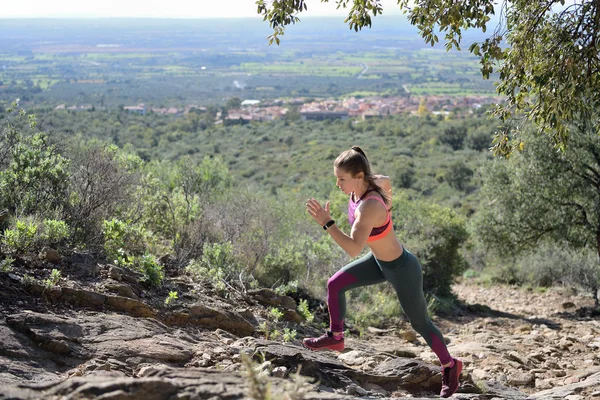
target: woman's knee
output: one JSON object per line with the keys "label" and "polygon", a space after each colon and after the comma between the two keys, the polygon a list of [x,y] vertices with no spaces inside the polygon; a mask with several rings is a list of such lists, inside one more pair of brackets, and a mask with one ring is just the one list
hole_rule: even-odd
{"label": "woman's knee", "polygon": [[344,271],[340,270],[330,278],[327,282],[327,288],[329,293],[333,292],[338,293],[344,290],[345,286],[346,287],[357,280],[354,277],[348,273]]}

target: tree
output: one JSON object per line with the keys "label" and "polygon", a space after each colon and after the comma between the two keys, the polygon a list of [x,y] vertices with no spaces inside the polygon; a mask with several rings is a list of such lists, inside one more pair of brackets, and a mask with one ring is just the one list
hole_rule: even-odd
{"label": "tree", "polygon": [[[498,160],[483,171],[483,204],[475,218],[475,234],[488,248],[496,250],[502,254],[519,254],[538,247],[541,243],[566,244],[573,248],[593,249],[600,257],[600,140],[588,120],[572,128],[578,134],[572,136],[568,149],[558,153],[546,136],[526,135],[528,146],[509,160]],[[600,281],[600,262],[596,269],[596,279],[586,283],[596,296]]]}
{"label": "tree", "polygon": [[[564,149],[569,135],[569,123],[579,120],[592,120],[596,133],[600,133],[600,117],[597,111],[600,107],[600,3],[596,0],[575,0],[568,5],[562,0],[529,0],[503,1],[499,9],[495,9],[493,0],[433,0],[414,3],[409,0],[397,0],[397,4],[408,16],[409,23],[416,26],[426,43],[433,45],[439,41],[438,34],[444,33],[445,49],[460,48],[463,30],[474,28],[482,31],[488,35],[483,41],[472,43],[468,50],[480,59],[482,76],[487,79],[494,70],[499,73],[498,93],[507,96],[506,103],[497,105],[494,111],[503,121],[511,121],[516,115],[526,116],[512,127],[508,125],[495,135],[494,154],[508,156],[520,145],[523,123],[533,120],[539,132],[547,134],[557,148]],[[256,0],[257,10],[275,31],[267,39],[278,44],[286,26],[300,21],[298,14],[308,9],[304,0]],[[372,25],[372,18],[382,13],[383,9],[379,0],[334,0],[339,8],[349,8],[349,13],[345,21],[355,32]],[[487,34],[491,18],[499,10],[501,16],[496,29]]]}
{"label": "tree", "polygon": [[439,138],[442,143],[450,146],[454,151],[459,150],[463,148],[463,144],[467,136],[467,131],[466,127],[462,126],[450,126],[443,131]]}
{"label": "tree", "polygon": [[22,110],[15,111],[17,104],[13,103],[12,107],[7,110],[9,117],[0,130],[0,209],[5,208],[17,216],[26,216],[31,214],[55,211],[63,207],[66,201],[67,187],[69,176],[68,169],[69,161],[59,153],[56,145],[52,144],[46,134],[37,130],[35,116]]}

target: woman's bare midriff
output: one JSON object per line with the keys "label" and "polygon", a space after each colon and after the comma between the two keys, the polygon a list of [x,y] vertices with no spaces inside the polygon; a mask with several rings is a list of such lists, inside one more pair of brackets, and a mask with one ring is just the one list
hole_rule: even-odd
{"label": "woman's bare midriff", "polygon": [[378,259],[382,261],[391,261],[395,260],[401,256],[403,251],[403,247],[395,234],[393,230],[385,236],[385,237],[373,242],[368,242],[367,244],[374,256]]}

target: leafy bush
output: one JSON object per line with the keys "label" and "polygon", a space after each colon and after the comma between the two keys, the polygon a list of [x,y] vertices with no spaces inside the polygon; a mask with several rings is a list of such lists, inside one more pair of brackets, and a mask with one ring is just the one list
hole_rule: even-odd
{"label": "leafy bush", "polygon": [[353,321],[359,330],[365,329],[369,326],[381,326],[393,319],[401,316],[402,309],[395,292],[390,286],[377,287],[377,291],[370,287],[365,287],[349,292],[348,311],[347,319]]}
{"label": "leafy bush", "polygon": [[409,200],[404,196],[394,197],[394,214],[403,216],[394,220],[394,227],[402,242],[406,244],[407,249],[415,254],[423,267],[424,277],[424,290],[440,297],[451,297],[451,286],[456,278],[460,276],[466,269],[467,265],[460,253],[461,246],[467,241],[468,235],[464,219],[450,209],[434,204]]}
{"label": "leafy bush", "polygon": [[3,243],[7,246],[9,250],[16,252],[24,252],[30,248],[35,242],[37,226],[34,222],[28,222],[21,220],[17,220],[14,229],[7,229],[4,233]]}
{"label": "leafy bush", "polygon": [[8,257],[0,261],[0,272],[11,272],[13,269],[12,264],[13,264],[15,260],[11,257]]}
{"label": "leafy bush", "polygon": [[68,160],[58,153],[56,145],[52,144],[47,135],[36,130],[36,120],[34,115],[28,114],[23,110],[16,112],[10,109],[10,116],[0,132],[0,189],[0,208],[6,208],[16,215],[27,215],[57,210],[63,207],[67,198],[67,187],[69,179]]}
{"label": "leafy bush", "polygon": [[285,283],[289,282],[298,276],[299,272],[306,269],[306,260],[304,254],[292,244],[282,244],[282,247],[275,249],[273,253],[267,254],[258,270],[257,278],[264,286],[272,286],[279,282]]}
{"label": "leafy bush", "polygon": [[169,294],[164,301],[165,305],[169,305],[173,302],[178,299],[178,292],[174,291],[170,291]]}
{"label": "leafy bush", "polygon": [[233,251],[233,245],[229,242],[215,244],[204,243],[202,259],[198,261],[192,259],[186,268],[186,271],[196,278],[206,279],[212,282],[216,289],[224,291],[226,287],[225,283],[231,281],[239,276],[241,268],[235,259]]}
{"label": "leafy bush", "polygon": [[46,244],[51,245],[55,245],[59,244],[68,238],[70,233],[69,227],[65,221],[59,220],[55,220],[47,219],[43,221],[40,231],[40,240]]}
{"label": "leafy bush", "polygon": [[43,280],[43,285],[47,288],[51,288],[57,285],[59,282],[61,278],[61,273],[60,271],[56,269],[52,269],[51,273],[49,277]]}
{"label": "leafy bush", "polygon": [[131,266],[135,257],[145,254],[146,250],[146,241],[148,234],[141,226],[137,225],[117,219],[113,219],[103,222],[104,248],[107,260],[121,266]]}
{"label": "leafy bush", "polygon": [[153,256],[146,254],[146,255],[135,257],[134,262],[136,269],[143,273],[144,277],[144,282],[151,286],[155,287],[160,285],[164,278],[164,274],[162,266],[159,264]]}
{"label": "leafy bush", "polygon": [[89,143],[77,143],[69,149],[71,156],[71,179],[69,183],[70,195],[69,204],[66,210],[67,220],[72,230],[74,241],[94,250],[100,250],[102,245],[97,238],[102,238],[103,221],[117,217],[123,219],[140,219],[136,214],[138,207],[130,207],[134,190],[138,187],[139,181],[138,172],[141,168],[142,160],[138,157],[130,154],[116,147],[93,141]]}
{"label": "leafy bush", "polygon": [[297,308],[299,313],[303,316],[308,323],[310,323],[314,320],[314,316],[310,311],[307,300],[303,299],[299,301],[299,303]]}
{"label": "leafy bush", "polygon": [[568,244],[544,243],[538,247],[515,258],[504,259],[500,267],[493,272],[493,279],[500,282],[538,287],[550,287],[558,284],[584,288],[595,297],[600,285],[600,270],[597,255],[594,250],[584,248],[576,249],[570,248]]}

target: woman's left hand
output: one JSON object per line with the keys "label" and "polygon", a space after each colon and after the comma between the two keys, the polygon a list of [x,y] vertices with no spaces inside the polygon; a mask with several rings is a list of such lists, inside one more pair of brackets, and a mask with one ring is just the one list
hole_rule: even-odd
{"label": "woman's left hand", "polygon": [[329,221],[332,219],[330,215],[330,205],[329,201],[327,201],[324,209],[316,199],[312,198],[307,201],[306,205],[307,207],[307,211],[316,222],[321,226],[325,225]]}

